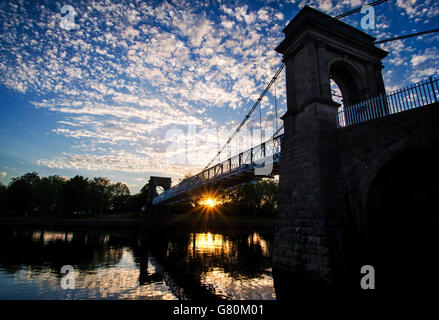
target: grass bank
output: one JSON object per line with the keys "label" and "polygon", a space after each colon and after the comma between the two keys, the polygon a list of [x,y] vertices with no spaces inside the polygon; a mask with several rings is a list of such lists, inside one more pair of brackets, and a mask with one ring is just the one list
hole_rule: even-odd
{"label": "grass bank", "polygon": [[0,225],[10,226],[51,227],[84,227],[115,228],[165,228],[218,227],[225,228],[252,227],[275,227],[275,217],[247,216],[204,215],[195,213],[187,214],[177,214],[166,216],[147,217],[145,220],[139,219],[138,214],[132,213],[125,213],[123,214],[109,214],[94,216],[65,216],[41,215],[29,217],[0,217]]}

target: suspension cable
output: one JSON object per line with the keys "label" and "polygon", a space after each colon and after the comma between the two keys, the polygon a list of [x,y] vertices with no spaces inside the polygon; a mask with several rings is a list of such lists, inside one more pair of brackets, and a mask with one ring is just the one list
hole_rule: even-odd
{"label": "suspension cable", "polygon": [[[356,8],[352,10],[339,15],[332,18],[333,19],[340,19],[358,12],[360,12],[363,6]],[[386,2],[389,0],[380,0],[367,4],[367,5],[371,6],[375,6]]]}
{"label": "suspension cable", "polygon": [[375,41],[375,44],[379,44],[397,40],[405,39],[408,38],[422,35],[437,32],[439,32],[439,28],[435,28],[437,29],[428,30],[416,33],[400,36],[392,38],[385,39],[381,40]]}
{"label": "suspension cable", "polygon": [[275,121],[276,133],[278,130],[278,117],[277,102],[276,83],[274,83],[274,90],[275,106]]}
{"label": "suspension cable", "polygon": [[263,143],[262,127],[262,121],[261,112],[262,114],[261,109],[261,104],[259,104],[259,120],[260,124],[259,129],[260,127],[261,144]]}
{"label": "suspension cable", "polygon": [[234,137],[240,130],[242,127],[247,121],[258,105],[259,105],[263,98],[269,90],[272,85],[277,79],[280,73],[284,67],[285,66],[285,62],[283,62],[277,71],[275,75],[271,80],[263,92],[253,106],[245,117],[229,138],[227,141],[218,152],[216,156],[204,167],[203,171],[209,167],[221,153]]}

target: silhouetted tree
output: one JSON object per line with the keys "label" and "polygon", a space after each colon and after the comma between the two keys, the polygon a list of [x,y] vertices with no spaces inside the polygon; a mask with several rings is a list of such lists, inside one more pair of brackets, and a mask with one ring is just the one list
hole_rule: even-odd
{"label": "silhouetted tree", "polygon": [[0,213],[4,213],[9,211],[15,214],[24,214],[37,211],[49,213],[58,212],[70,213],[77,212],[82,212],[100,214],[108,212],[140,212],[142,206],[145,204],[148,184],[145,185],[138,194],[131,196],[128,187],[122,182],[113,183],[108,179],[104,177],[93,178],[92,180],[78,175],[70,179],[56,175],[40,178],[37,172],[32,172],[22,176],[13,178],[7,187],[0,183]]}
{"label": "silhouetted tree", "polygon": [[263,180],[258,182],[255,186],[257,190],[257,194],[260,199],[259,208],[261,214],[271,215],[275,215],[275,213],[277,206],[277,200],[279,189],[278,182],[271,180]]}
{"label": "silhouetted tree", "polygon": [[56,175],[53,176],[46,177],[42,177],[37,188],[38,205],[40,206],[42,211],[47,212],[55,212],[59,204],[62,190],[64,185],[69,179]]}
{"label": "silhouetted tree", "polygon": [[123,196],[130,195],[130,192],[128,188],[125,184],[118,182],[119,183],[112,184],[110,187],[111,196],[113,197],[118,196]]}
{"label": "silhouetted tree", "polygon": [[91,209],[92,201],[89,180],[81,176],[78,175],[64,183],[61,192],[61,196],[60,200],[61,208],[67,213],[83,211],[85,210],[87,211]]}
{"label": "silhouetted tree", "polygon": [[221,198],[224,208],[235,214],[267,215],[275,215],[278,190],[278,183],[273,180],[262,180],[255,182],[251,182],[238,185],[231,188],[220,191],[218,196]]}
{"label": "silhouetted tree", "polygon": [[7,209],[6,204],[7,206],[6,200],[7,202],[7,188],[4,184],[0,183],[0,214],[5,213]]}
{"label": "silhouetted tree", "polygon": [[130,211],[130,192],[128,188],[125,184],[121,183],[115,183],[110,186],[111,204],[113,211],[118,212],[126,212]]}
{"label": "silhouetted tree", "polygon": [[18,214],[28,214],[32,212],[37,205],[37,189],[40,182],[40,178],[37,172],[31,172],[33,173],[28,173],[20,177],[14,177],[9,184],[7,190],[7,205],[10,210]]}
{"label": "silhouetted tree", "polygon": [[92,209],[94,213],[102,214],[109,208],[110,204],[110,199],[111,195],[110,188],[111,182],[109,179],[102,177],[98,177],[93,179],[90,183],[90,193],[92,201]]}

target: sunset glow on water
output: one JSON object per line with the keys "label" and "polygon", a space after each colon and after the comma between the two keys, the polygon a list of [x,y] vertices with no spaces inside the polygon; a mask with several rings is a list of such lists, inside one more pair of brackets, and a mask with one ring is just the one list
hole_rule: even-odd
{"label": "sunset glow on water", "polygon": [[[126,234],[114,234],[108,233],[6,229],[2,233],[0,247],[4,253],[0,258],[0,299],[128,299],[169,300],[216,296],[228,299],[276,299],[271,272],[271,239],[269,234],[264,237],[257,232],[251,232],[241,235],[237,235],[220,232],[176,232],[174,236],[144,235],[138,234],[135,241]],[[64,263],[74,266],[74,289],[65,290],[60,286],[63,275],[59,271]],[[182,276],[192,280],[190,287],[179,282]],[[10,250],[17,250],[22,254],[13,256]]]}

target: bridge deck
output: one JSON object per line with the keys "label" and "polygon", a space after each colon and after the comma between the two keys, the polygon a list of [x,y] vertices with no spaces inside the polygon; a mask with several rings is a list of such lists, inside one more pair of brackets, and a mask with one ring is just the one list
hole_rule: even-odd
{"label": "bridge deck", "polygon": [[239,154],[211,167],[165,191],[153,199],[153,205],[165,202],[176,201],[186,196],[191,193],[196,192],[202,189],[233,186],[242,183],[266,177],[270,177],[278,173],[278,164],[280,159],[282,134],[259,145],[249,149]]}

